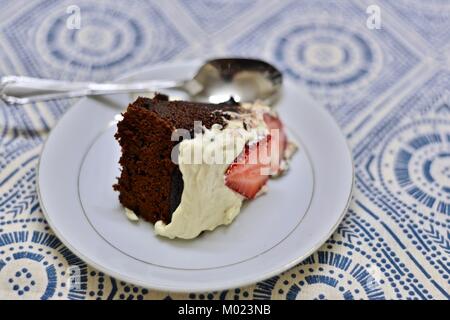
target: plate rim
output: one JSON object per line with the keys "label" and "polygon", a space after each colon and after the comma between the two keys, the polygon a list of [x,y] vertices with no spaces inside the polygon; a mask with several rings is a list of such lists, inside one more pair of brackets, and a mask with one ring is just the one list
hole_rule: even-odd
{"label": "plate rim", "polygon": [[[210,286],[199,286],[195,288],[190,288],[172,287],[168,285],[163,286],[151,284],[138,278],[132,278],[118,273],[103,265],[97,263],[76,249],[62,234],[55,226],[44,204],[40,185],[41,177],[40,173],[41,169],[43,155],[50,137],[54,134],[54,130],[60,125],[62,119],[68,116],[75,106],[79,104],[89,97],[84,97],[71,104],[69,108],[57,122],[43,142],[37,165],[36,180],[36,188],[40,206],[43,214],[49,225],[52,231],[66,247],[87,264],[104,273],[120,281],[124,281],[144,288],[162,291],[168,291],[176,293],[185,293],[190,292],[195,293],[209,291],[220,291],[232,288],[248,286],[266,280],[283,272],[293,267],[304,260],[319,249],[335,231],[342,221],[349,208],[354,190],[355,178],[355,170],[354,161],[349,143],[341,129],[333,117],[318,100],[313,98],[306,90],[304,93],[310,96],[320,107],[317,108],[322,115],[329,118],[335,125],[339,132],[346,147],[346,153],[348,153],[351,167],[351,182],[345,206],[338,218],[326,235],[321,238],[310,250],[285,264],[268,272],[263,273],[250,279],[244,279],[232,284],[222,284]],[[169,67],[193,65],[197,64],[202,60],[196,59],[191,60],[173,61],[158,63],[146,66],[139,70],[128,72],[116,79],[116,81],[122,81],[127,78],[156,69]],[[288,81],[294,84],[294,82]]]}

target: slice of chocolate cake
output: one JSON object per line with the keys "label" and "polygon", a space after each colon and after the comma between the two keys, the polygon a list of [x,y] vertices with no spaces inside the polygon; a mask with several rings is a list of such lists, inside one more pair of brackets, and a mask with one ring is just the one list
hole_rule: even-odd
{"label": "slice of chocolate cake", "polygon": [[233,101],[223,104],[206,104],[178,101],[169,102],[167,96],[159,94],[152,99],[139,97],[134,103],[129,105],[127,110],[123,115],[123,120],[118,123],[118,130],[115,136],[122,148],[122,155],[120,159],[122,170],[118,183],[113,187],[119,192],[119,200],[127,208],[131,210],[137,215],[152,223],[161,220],[166,223],[170,223],[171,215],[180,203],[183,186],[182,176],[178,166],[171,159],[172,148],[180,141],[171,141],[172,134],[175,129],[188,129],[193,136],[194,126],[194,121],[201,121],[206,128],[210,129],[213,124],[224,125],[225,116],[222,112],[231,111],[237,112],[239,107]]}
{"label": "slice of chocolate cake", "polygon": [[[239,212],[243,200],[253,198],[262,192],[270,175],[277,174],[284,170],[287,157],[286,150],[290,149],[280,121],[277,116],[266,107],[258,105],[239,105],[232,101],[220,104],[213,104],[178,101],[169,101],[167,96],[159,94],[152,99],[140,97],[128,107],[117,127],[116,137],[122,149],[120,163],[122,170],[114,189],[119,192],[119,199],[123,206],[134,212],[137,216],[155,224],[155,233],[172,238],[178,237],[187,239],[196,237],[203,230],[212,230],[219,225],[230,223]],[[269,153],[269,163],[248,160],[261,149]],[[185,133],[182,139],[174,139],[174,133],[181,131]],[[211,162],[206,160],[212,158],[216,160]],[[192,162],[193,158],[201,161]]]}

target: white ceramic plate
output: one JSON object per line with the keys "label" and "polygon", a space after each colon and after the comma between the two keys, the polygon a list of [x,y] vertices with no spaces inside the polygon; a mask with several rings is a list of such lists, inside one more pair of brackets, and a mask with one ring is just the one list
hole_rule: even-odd
{"label": "white ceramic plate", "polygon": [[[288,129],[288,135],[299,143],[300,149],[294,156],[289,173],[280,179],[269,181],[269,193],[246,205],[232,224],[203,234],[195,240],[170,240],[154,235],[152,224],[142,221],[133,224],[125,216],[112,185],[119,174],[118,160],[121,152],[113,136],[116,130],[115,119],[133,99],[130,95],[118,95],[83,99],[71,108],[52,131],[46,143],[40,159],[38,184],[41,204],[48,222],[62,242],[81,258],[96,268],[119,279],[149,288],[171,291],[209,291],[242,286],[276,275],[300,262],[314,252],[334,231],[346,211],[353,184],[353,169],[351,155],[339,128],[321,105],[311,99],[301,87],[285,81],[283,95],[278,105],[278,110]],[[126,78],[131,79],[179,79],[191,77],[199,66],[198,62],[157,65]],[[187,98],[178,92],[170,92],[181,98]]]}

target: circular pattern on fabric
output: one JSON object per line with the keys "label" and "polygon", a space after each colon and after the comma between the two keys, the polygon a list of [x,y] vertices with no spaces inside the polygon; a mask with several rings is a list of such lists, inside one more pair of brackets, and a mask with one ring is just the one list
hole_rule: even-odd
{"label": "circular pattern on fabric", "polygon": [[450,215],[450,129],[450,121],[440,120],[421,120],[407,125],[394,132],[387,140],[379,159],[379,173],[382,184],[390,194],[405,203],[412,203],[433,213],[438,212],[437,218]]}
{"label": "circular pattern on fabric", "polygon": [[[118,76],[134,68],[161,60],[168,60],[186,47],[187,43],[183,37],[158,8],[145,3],[133,3],[118,2],[113,6],[79,0],[75,12],[62,14],[59,10],[51,11],[40,20],[38,26],[29,32],[36,49],[38,57],[45,62],[52,77],[59,77],[81,79],[85,77],[92,79]],[[74,23],[75,15],[79,17],[79,24]]]}
{"label": "circular pattern on fabric", "polygon": [[276,58],[283,62],[285,71],[288,75],[305,82],[308,86],[330,90],[358,86],[375,78],[381,69],[382,63],[382,54],[377,45],[363,34],[339,25],[311,23],[293,26],[278,38],[274,50]]}
{"label": "circular pattern on fabric", "polygon": [[34,231],[31,233],[27,231],[14,231],[0,233],[0,287],[3,293],[3,298],[14,299],[48,299],[53,298],[76,299],[84,299],[86,287],[86,265],[66,248],[62,244],[55,236],[45,232]]}
{"label": "circular pattern on fabric", "polygon": [[354,262],[351,257],[327,251],[319,251],[307,259],[297,267],[283,274],[283,277],[275,277],[261,283],[258,283],[254,292],[254,296],[259,299],[271,299],[273,294],[281,295],[288,300],[307,299],[326,300],[327,298],[336,299],[336,296],[346,300],[365,299],[381,299],[385,298],[383,285],[385,284],[384,275],[381,271],[378,263],[369,264],[364,265]]}
{"label": "circular pattern on fabric", "polygon": [[120,12],[112,9],[98,10],[94,7],[81,8],[81,22],[80,29],[69,29],[66,24],[67,16],[59,15],[45,19],[38,32],[37,43],[37,48],[41,53],[43,57],[48,59],[50,64],[65,65],[89,70],[106,69],[121,64],[134,57],[144,45],[145,39],[151,39],[143,35],[144,29],[136,19],[125,12]]}

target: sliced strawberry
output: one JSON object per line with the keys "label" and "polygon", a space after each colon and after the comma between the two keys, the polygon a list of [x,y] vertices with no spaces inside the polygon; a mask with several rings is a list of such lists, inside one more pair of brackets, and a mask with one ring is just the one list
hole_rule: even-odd
{"label": "sliced strawberry", "polygon": [[[225,174],[225,183],[228,187],[249,199],[253,199],[256,195],[266,183],[269,178],[269,168],[270,164],[264,164],[259,160],[261,155],[264,156],[263,152],[261,152],[262,147],[268,149],[268,142],[270,142],[270,136],[269,136],[250,146],[246,145],[244,150],[241,155],[237,157],[233,163],[228,168]],[[268,151],[266,149],[264,153]]]}
{"label": "sliced strawberry", "polygon": [[[279,118],[269,113],[264,113],[264,120],[267,126],[270,131],[269,135],[251,146],[246,145],[244,150],[227,169],[225,176],[225,183],[228,187],[249,199],[253,199],[256,195],[266,183],[270,176],[279,173],[280,169],[280,164],[284,156],[284,152],[287,146],[287,138],[282,123]],[[279,137],[276,141],[272,137]]]}
{"label": "sliced strawberry", "polygon": [[271,166],[271,170],[275,173],[279,171],[279,164],[283,159],[285,150],[287,146],[287,137],[285,133],[283,124],[279,118],[266,112],[263,116],[266,124],[270,132],[269,135],[275,136],[275,132],[271,130],[278,130],[278,141],[273,141],[269,148],[269,153],[274,157],[274,152],[278,152],[278,158],[279,160],[277,164]]}

